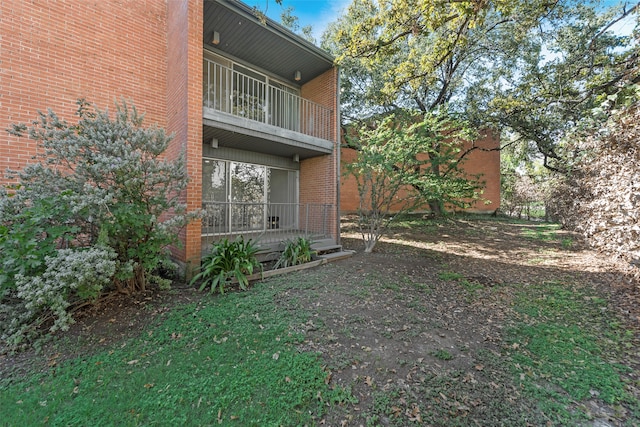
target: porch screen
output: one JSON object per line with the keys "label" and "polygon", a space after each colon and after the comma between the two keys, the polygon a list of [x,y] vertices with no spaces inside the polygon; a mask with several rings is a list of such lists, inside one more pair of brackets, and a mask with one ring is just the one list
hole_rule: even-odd
{"label": "porch screen", "polygon": [[222,233],[266,230],[276,228],[295,228],[297,224],[297,202],[298,198],[297,181],[297,171],[280,169],[261,165],[210,159],[203,159],[203,207],[206,211],[203,227],[203,233]]}

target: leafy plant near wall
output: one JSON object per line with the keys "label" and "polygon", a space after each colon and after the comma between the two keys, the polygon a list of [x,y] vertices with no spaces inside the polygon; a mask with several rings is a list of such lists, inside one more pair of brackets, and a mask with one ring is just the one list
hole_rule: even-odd
{"label": "leafy plant near wall", "polygon": [[357,148],[357,158],[346,166],[346,175],[352,175],[356,182],[360,204],[358,210],[358,224],[365,246],[365,253],[371,253],[379,239],[386,233],[393,222],[427,204],[434,213],[444,213],[444,206],[467,207],[469,202],[480,198],[480,182],[478,177],[468,176],[462,167],[470,150],[463,150],[465,141],[473,140],[475,134],[468,123],[450,115],[444,110],[434,113],[406,110],[371,121],[354,130],[348,137],[350,146]]}
{"label": "leafy plant near wall", "polygon": [[[166,158],[165,153],[172,138],[161,129],[154,126],[146,128],[142,126],[144,116],[138,113],[134,105],[116,104],[115,114],[111,117],[108,111],[90,107],[86,101],[78,100],[78,124],[70,124],[59,118],[52,110],[42,114],[30,125],[16,124],[8,131],[13,135],[30,138],[38,143],[40,155],[16,175],[21,185],[10,196],[13,211],[19,213],[47,197],[56,206],[64,206],[64,210],[48,221],[46,233],[55,225],[73,225],[77,227],[73,236],[77,246],[93,246],[99,240],[117,253],[118,268],[113,282],[118,291],[128,294],[144,291],[151,274],[164,256],[163,249],[176,241],[177,230],[186,223],[185,206],[180,200],[180,195],[188,181],[184,158],[180,155],[174,160]],[[169,211],[174,214],[169,221],[160,221],[161,217]],[[8,218],[7,227],[17,226],[18,222]]]}
{"label": "leafy plant near wall", "polygon": [[303,237],[299,237],[296,239],[289,240],[285,245],[283,252],[274,266],[274,269],[284,268],[310,262],[313,256],[316,253],[311,247],[313,243],[312,241]]}
{"label": "leafy plant near wall", "polygon": [[[153,273],[166,259],[165,247],[177,241],[178,231],[190,218],[180,197],[188,182],[184,158],[180,154],[173,160],[164,153],[173,139],[158,127],[143,127],[143,117],[134,106],[116,104],[115,114],[92,107],[85,100],[78,100],[78,122],[70,125],[51,110],[39,113],[38,118],[29,124],[14,124],[7,132],[18,137],[26,137],[36,142],[38,155],[22,171],[10,171],[17,184],[0,190],[0,338],[17,343],[29,333],[65,329],[72,320],[68,311],[113,289],[129,295],[146,290],[149,282],[165,283]],[[88,271],[97,266],[101,267],[85,278],[73,271]],[[13,316],[15,312],[29,315]],[[54,288],[55,293],[44,295]]]}
{"label": "leafy plant near wall", "polygon": [[232,279],[236,279],[241,289],[246,290],[248,285],[248,280],[247,276],[253,274],[254,269],[261,265],[257,259],[256,255],[259,249],[255,243],[250,239],[246,241],[242,236],[234,241],[230,241],[225,238],[213,246],[210,252],[202,260],[199,273],[194,276],[190,283],[194,284],[201,281],[200,289],[201,291],[209,287],[211,293],[215,292],[217,288],[220,293],[224,293],[224,287],[231,282]]}

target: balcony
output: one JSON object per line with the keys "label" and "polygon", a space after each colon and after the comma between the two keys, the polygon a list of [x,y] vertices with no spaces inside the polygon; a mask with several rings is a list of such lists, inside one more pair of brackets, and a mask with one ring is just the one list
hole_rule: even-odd
{"label": "balcony", "polygon": [[296,89],[249,69],[227,61],[228,66],[204,57],[203,105],[205,117],[219,113],[227,114],[232,124],[242,127],[245,122],[249,122],[245,127],[252,128],[256,124],[264,125],[262,129],[269,133],[267,126],[273,126],[273,133],[280,134],[279,129],[330,142],[332,138],[331,125],[332,110],[299,96]]}
{"label": "balcony", "polygon": [[331,221],[335,221],[335,206],[328,204],[267,203],[261,203],[215,202],[203,202],[202,237],[203,248],[209,248],[211,244],[224,238],[232,240],[239,235],[256,240],[262,245],[278,243],[294,237],[302,236],[314,240],[325,238],[336,239],[331,234]]}

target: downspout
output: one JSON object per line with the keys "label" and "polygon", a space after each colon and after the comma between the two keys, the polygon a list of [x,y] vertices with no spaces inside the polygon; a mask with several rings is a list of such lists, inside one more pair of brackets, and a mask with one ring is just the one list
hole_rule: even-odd
{"label": "downspout", "polygon": [[339,66],[335,66],[337,76],[336,95],[335,100],[336,98],[336,141],[337,139],[336,148],[337,151],[336,158],[337,163],[336,168],[336,183],[337,187],[336,196],[336,222],[337,240],[336,244],[341,244],[341,233],[340,229],[341,223],[340,213],[341,177],[341,131],[340,88],[341,87],[340,80],[340,73]]}

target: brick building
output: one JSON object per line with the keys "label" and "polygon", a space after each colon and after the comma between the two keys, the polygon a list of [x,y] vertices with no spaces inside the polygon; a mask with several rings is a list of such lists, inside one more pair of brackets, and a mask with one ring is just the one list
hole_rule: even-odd
{"label": "brick building", "polygon": [[[184,245],[173,253],[178,260],[188,263],[198,261],[203,247],[222,236],[245,234],[278,241],[297,232],[339,241],[339,154],[338,146],[339,112],[338,70],[328,54],[270,20],[256,16],[251,7],[234,0],[111,0],[88,2],[53,0],[3,0],[0,4],[0,128],[34,119],[38,110],[51,109],[72,123],[76,100],[83,97],[103,110],[123,98],[145,114],[145,125],[155,124],[176,135],[167,156],[185,152],[190,183],[184,196],[189,210],[205,209],[204,220],[188,225],[181,236]],[[22,168],[36,152],[35,142],[3,132],[0,136],[0,170]]]}
{"label": "brick building", "polygon": [[[463,165],[463,170],[470,176],[480,176],[483,192],[480,200],[475,200],[470,207],[464,211],[472,213],[494,213],[500,206],[500,153],[497,149],[500,145],[499,137],[492,131],[488,130],[478,139],[472,142],[467,142],[461,151],[463,153],[470,150]],[[356,180],[353,176],[343,176],[341,181],[340,198],[340,204],[341,212],[346,214],[358,212],[359,204],[359,198]],[[341,147],[342,168],[344,173],[344,165],[355,160],[357,153],[353,148]],[[430,208],[426,205],[420,211],[427,212]],[[398,199],[402,199],[401,192]]]}

